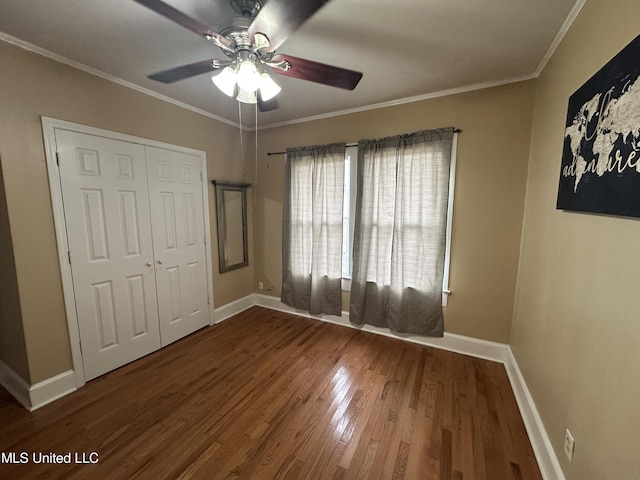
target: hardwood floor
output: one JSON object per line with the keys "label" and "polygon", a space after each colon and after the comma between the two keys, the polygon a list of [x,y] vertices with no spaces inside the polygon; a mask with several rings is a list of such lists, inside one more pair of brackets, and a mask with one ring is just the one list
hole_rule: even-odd
{"label": "hardwood floor", "polygon": [[[88,383],[78,391],[30,414],[0,388],[0,453],[16,452],[16,461],[24,451],[30,462],[23,464],[0,463],[0,478],[131,479],[452,479],[541,479],[540,474],[503,365],[301,317],[255,307],[220,324],[202,330],[162,350]],[[71,454],[71,464],[33,463],[33,454]],[[74,459],[96,460],[98,464],[76,464]]]}

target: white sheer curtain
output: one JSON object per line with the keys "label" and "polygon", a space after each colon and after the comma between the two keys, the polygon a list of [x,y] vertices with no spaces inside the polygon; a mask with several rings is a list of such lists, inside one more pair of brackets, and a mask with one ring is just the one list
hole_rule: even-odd
{"label": "white sheer curtain", "polygon": [[443,336],[442,289],[444,265],[448,194],[453,127],[376,140],[361,140],[358,145],[358,175],[350,311],[350,321],[357,324],[366,323],[400,332],[436,336]]}
{"label": "white sheer curtain", "polygon": [[343,196],[345,143],[330,145],[287,149],[285,164],[285,176],[283,210],[283,263],[281,300],[288,305],[308,311],[312,314],[341,314]]}

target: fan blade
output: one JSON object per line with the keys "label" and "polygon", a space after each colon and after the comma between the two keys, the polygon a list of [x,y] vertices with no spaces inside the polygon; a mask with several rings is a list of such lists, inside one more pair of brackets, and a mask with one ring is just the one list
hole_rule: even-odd
{"label": "fan blade", "polygon": [[256,33],[263,33],[269,40],[270,46],[263,49],[268,52],[273,52],[283,44],[287,38],[314,14],[329,0],[305,0],[301,1],[289,0],[268,0],[260,10],[258,14],[249,27],[248,32],[252,40]]}
{"label": "fan blade", "polygon": [[228,40],[224,37],[207,26],[192,18],[164,2],[160,0],[133,0],[144,6],[191,31],[207,39],[214,38],[224,45],[228,45]]}
{"label": "fan blade", "polygon": [[174,68],[161,72],[156,73],[148,76],[148,78],[164,83],[172,83],[177,81],[213,71],[217,69],[213,64],[215,60],[205,60],[199,62]]}
{"label": "fan blade", "polygon": [[258,108],[260,112],[267,112],[273,110],[280,108],[279,107],[278,103],[275,97],[270,99],[266,101],[262,99],[262,95],[258,89],[257,96],[257,102]]}
{"label": "fan blade", "polygon": [[273,71],[281,75],[310,81],[340,88],[350,90],[354,90],[363,75],[362,73],[316,62],[287,55],[280,54],[273,57],[269,63],[274,63],[282,61],[288,62],[292,67],[284,71],[278,68],[273,68]]}

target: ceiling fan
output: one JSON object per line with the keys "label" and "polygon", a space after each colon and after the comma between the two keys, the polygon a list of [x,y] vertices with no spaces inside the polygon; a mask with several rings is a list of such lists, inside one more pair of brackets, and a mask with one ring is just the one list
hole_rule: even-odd
{"label": "ceiling fan", "polygon": [[166,84],[221,69],[212,79],[221,91],[243,103],[257,103],[261,111],[267,111],[277,107],[273,99],[281,89],[268,74],[270,70],[280,75],[301,79],[353,91],[362,77],[362,73],[275,52],[289,36],[330,0],[230,0],[232,8],[242,17],[234,17],[224,25],[219,33],[160,0],[133,0],[214,43],[227,56],[227,60],[210,59],[152,74],[147,77]]}

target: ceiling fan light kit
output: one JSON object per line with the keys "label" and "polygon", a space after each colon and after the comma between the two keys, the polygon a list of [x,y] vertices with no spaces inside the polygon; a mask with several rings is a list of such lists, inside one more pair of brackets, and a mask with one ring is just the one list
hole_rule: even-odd
{"label": "ceiling fan light kit", "polygon": [[253,104],[257,103],[257,98],[255,92],[259,90],[262,100],[267,101],[272,99],[281,91],[281,87],[265,72],[259,73],[259,67],[252,61],[248,59],[224,68],[219,74],[212,76],[213,83],[226,95],[230,97],[234,96],[237,85],[238,89],[237,100],[242,103],[249,103]]}
{"label": "ceiling fan light kit", "polygon": [[261,74],[261,78],[260,87],[259,89],[262,97],[262,100],[267,101],[273,98],[281,91],[281,87],[265,72]]}
{"label": "ceiling fan light kit", "polygon": [[239,102],[249,104],[256,104],[257,102],[257,98],[255,92],[251,91],[248,91],[241,88],[238,89],[238,94],[235,99]]}
{"label": "ceiling fan light kit", "polygon": [[260,81],[261,79],[260,74],[252,61],[248,60],[243,60],[238,66],[236,74],[236,78],[239,88],[249,91],[255,92],[260,86]]}
{"label": "ceiling fan light kit", "polygon": [[275,53],[287,38],[323,6],[329,0],[306,0],[301,3],[295,0],[229,0],[232,9],[243,17],[233,17],[219,33],[160,0],[133,0],[213,43],[231,60],[223,61],[214,59],[167,70],[148,76],[153,80],[170,83],[220,69],[220,73],[212,77],[213,83],[226,95],[242,103],[258,104],[260,111],[271,110],[264,102],[273,99],[282,89],[269,75],[268,70],[285,76],[350,90],[354,89],[362,77],[362,73],[295,57]]}
{"label": "ceiling fan light kit", "polygon": [[214,84],[226,95],[230,97],[233,97],[235,91],[236,81],[236,74],[235,70],[231,66],[227,66],[218,74],[211,77]]}

